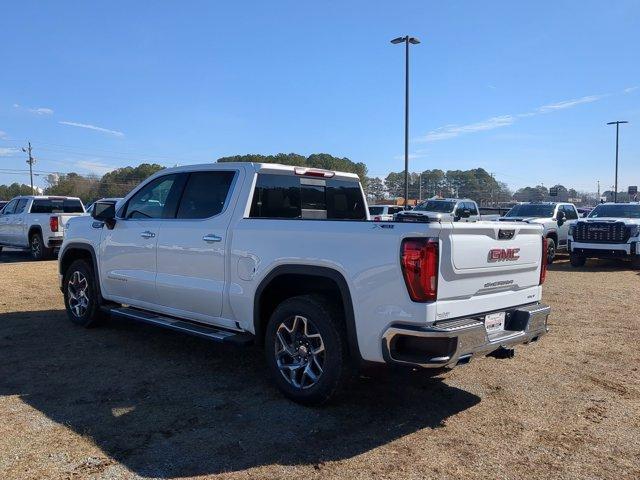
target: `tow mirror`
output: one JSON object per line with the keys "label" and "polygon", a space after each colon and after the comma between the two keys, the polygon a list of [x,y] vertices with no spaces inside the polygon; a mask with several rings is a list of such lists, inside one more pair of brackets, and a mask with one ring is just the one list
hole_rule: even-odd
{"label": "tow mirror", "polygon": [[107,227],[109,229],[113,229],[116,222],[115,218],[116,214],[115,205],[116,207],[116,202],[112,201],[95,201],[93,209],[92,216],[95,220],[103,222]]}
{"label": "tow mirror", "polygon": [[460,212],[460,217],[463,218],[469,218],[471,214],[470,210],[468,209],[463,209],[461,213]]}

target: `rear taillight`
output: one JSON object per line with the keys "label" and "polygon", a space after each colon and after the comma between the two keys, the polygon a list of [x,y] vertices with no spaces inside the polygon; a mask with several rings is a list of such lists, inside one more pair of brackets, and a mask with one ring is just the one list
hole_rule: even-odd
{"label": "rear taillight", "polygon": [[437,297],[438,257],[439,252],[437,239],[421,238],[404,239],[401,246],[401,265],[404,278],[410,298],[414,301],[421,302],[434,301]]}
{"label": "rear taillight", "polygon": [[546,278],[547,268],[547,240],[543,235],[542,240],[541,266],[540,272],[539,285],[543,284]]}
{"label": "rear taillight", "polygon": [[376,221],[381,221],[381,216],[374,216],[373,220]]}
{"label": "rear taillight", "polygon": [[59,226],[59,221],[58,217],[54,216],[51,216],[50,219],[50,228],[51,232],[58,232]]}

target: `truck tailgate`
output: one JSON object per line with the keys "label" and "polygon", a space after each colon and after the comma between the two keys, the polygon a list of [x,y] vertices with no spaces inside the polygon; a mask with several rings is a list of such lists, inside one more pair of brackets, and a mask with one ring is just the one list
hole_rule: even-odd
{"label": "truck tailgate", "polygon": [[539,290],[539,284],[542,253],[542,227],[538,225],[495,222],[462,223],[456,222],[441,230],[440,241],[441,248],[438,286],[437,319],[453,318],[507,308],[533,302]]}
{"label": "truck tailgate", "polygon": [[63,231],[69,219],[83,215],[83,214],[79,213],[67,214],[60,213],[58,214],[53,214],[58,217],[59,221],[59,227],[60,231]]}

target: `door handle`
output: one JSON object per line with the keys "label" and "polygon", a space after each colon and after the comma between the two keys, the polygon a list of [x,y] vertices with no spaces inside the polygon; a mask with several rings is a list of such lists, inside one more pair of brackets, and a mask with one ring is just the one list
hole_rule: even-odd
{"label": "door handle", "polygon": [[143,238],[147,239],[155,237],[155,233],[154,233],[150,231],[145,231],[140,234],[140,236]]}
{"label": "door handle", "polygon": [[208,243],[211,243],[218,242],[222,241],[222,237],[212,234],[207,234],[202,237],[202,240]]}

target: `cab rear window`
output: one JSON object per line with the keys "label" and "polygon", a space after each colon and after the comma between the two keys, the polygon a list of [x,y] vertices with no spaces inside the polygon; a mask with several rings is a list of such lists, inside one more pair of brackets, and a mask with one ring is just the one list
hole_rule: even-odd
{"label": "cab rear window", "polygon": [[80,200],[72,199],[64,199],[50,198],[48,199],[34,199],[30,212],[35,213],[47,214],[54,213],[84,213],[84,209]]}
{"label": "cab rear window", "polygon": [[362,193],[358,182],[333,179],[312,179],[293,175],[259,174],[257,180],[251,207],[250,218],[323,219],[366,220],[366,215]]}

